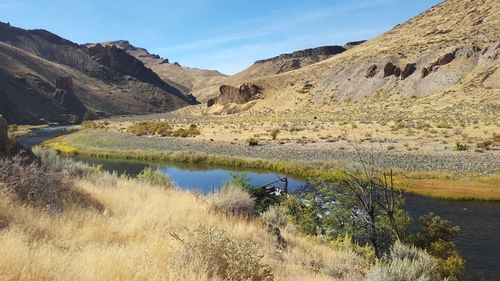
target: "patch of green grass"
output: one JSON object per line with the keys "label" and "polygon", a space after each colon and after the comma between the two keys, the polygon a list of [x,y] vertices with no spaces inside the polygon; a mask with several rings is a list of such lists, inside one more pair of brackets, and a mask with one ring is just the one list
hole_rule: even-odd
{"label": "patch of green grass", "polygon": [[[143,139],[139,138],[136,143],[131,144],[131,140],[122,141],[115,135],[82,131],[75,134],[61,137],[44,142],[44,146],[51,147],[65,154],[78,154],[93,157],[113,159],[135,160],[164,163],[182,163],[212,166],[265,170],[303,178],[311,178],[327,180],[340,180],[345,176],[342,172],[339,162],[318,162],[270,160],[210,154],[201,152],[187,151],[169,151],[162,147],[149,147],[150,142],[142,144]],[[443,171],[426,172],[422,171],[395,171],[399,187],[403,190],[415,194],[447,199],[462,200],[476,200],[500,201],[500,190],[498,183],[499,174],[494,174],[487,177],[469,173],[455,173]]]}

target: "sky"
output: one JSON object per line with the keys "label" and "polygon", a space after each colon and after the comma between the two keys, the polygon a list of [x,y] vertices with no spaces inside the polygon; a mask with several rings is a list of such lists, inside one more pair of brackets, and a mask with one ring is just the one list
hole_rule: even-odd
{"label": "sky", "polygon": [[184,0],[180,1],[164,0],[112,0],[0,0],[0,21],[28,29],[46,29],[78,44],[116,40],[128,40],[132,44],[186,66],[208,69],[216,69],[227,74],[234,74],[251,65],[254,61],[302,49],[330,45],[342,45],[347,42],[373,38],[433,6],[442,1],[436,0],[254,0],[249,1],[235,0]]}

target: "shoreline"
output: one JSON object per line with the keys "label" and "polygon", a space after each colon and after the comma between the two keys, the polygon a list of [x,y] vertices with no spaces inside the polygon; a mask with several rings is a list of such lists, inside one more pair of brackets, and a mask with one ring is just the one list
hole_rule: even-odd
{"label": "shoreline", "polygon": [[[310,153],[322,153],[322,151],[302,148],[291,154],[286,158],[276,157],[276,153],[287,153],[272,147],[263,146],[259,147],[214,143],[203,143],[194,139],[139,137],[117,132],[86,129],[75,133],[45,141],[42,145],[52,148],[64,154],[113,159],[136,160],[165,163],[185,163],[224,166],[238,168],[258,169],[267,170],[304,178],[313,177],[323,179],[337,180],[342,177],[341,168],[358,159],[353,159],[354,152],[344,151],[334,151],[328,156],[335,155],[337,159],[325,160],[306,160]],[[489,155],[491,161],[488,173],[479,174],[474,170],[488,165],[483,161],[484,155],[477,156],[469,154],[456,154],[434,156],[405,153],[378,153],[377,158],[377,164],[397,163],[398,159],[406,166],[390,167],[397,172],[397,178],[403,191],[413,194],[443,199],[462,200],[500,201],[500,188],[496,186],[500,179],[500,172],[494,168],[500,169],[499,161],[493,155]],[[437,169],[436,166],[447,164],[446,157],[451,160],[454,170]],[[470,170],[463,171],[455,170],[460,163]],[[427,169],[408,169],[416,163]],[[467,156],[477,160],[472,163],[463,161]],[[211,149],[225,150],[224,153],[212,153]],[[239,150],[241,153],[235,155],[234,152]],[[267,159],[259,156],[267,155]],[[248,157],[252,152],[254,157]],[[386,158],[379,159],[381,155]]]}

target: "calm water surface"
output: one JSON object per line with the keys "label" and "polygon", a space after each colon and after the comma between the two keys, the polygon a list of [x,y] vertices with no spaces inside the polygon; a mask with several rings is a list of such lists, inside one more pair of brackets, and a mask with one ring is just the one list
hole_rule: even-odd
{"label": "calm water surface", "polygon": [[[406,195],[406,207],[416,221],[419,216],[432,211],[462,228],[457,240],[457,246],[466,262],[466,269],[462,280],[469,280],[500,281],[500,202],[456,201],[444,200],[412,195]],[[102,165],[103,169],[131,175],[137,174],[148,166],[158,167],[173,180],[176,185],[184,189],[196,190],[205,193],[216,190],[231,178],[231,174],[239,172],[246,173],[253,185],[262,185],[273,181],[282,175],[267,171],[249,170],[240,170],[228,168],[171,164],[155,164],[130,161],[102,159],[83,157],[74,157],[77,159],[90,164]],[[52,127],[41,130],[38,136],[19,139],[21,143],[31,146],[38,144],[43,141],[66,133],[63,127]],[[289,188],[291,191],[305,185],[304,179],[289,177]]]}

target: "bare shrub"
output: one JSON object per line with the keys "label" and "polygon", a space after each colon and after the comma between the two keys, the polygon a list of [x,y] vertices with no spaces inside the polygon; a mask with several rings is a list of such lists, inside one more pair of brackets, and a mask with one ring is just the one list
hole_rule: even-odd
{"label": "bare shrub", "polygon": [[228,214],[248,216],[255,214],[255,201],[249,193],[242,188],[238,186],[232,185],[226,185],[220,192],[210,195],[208,199],[210,204],[211,209]]}
{"label": "bare shrub", "polygon": [[101,210],[102,206],[87,194],[75,188],[70,180],[65,177],[63,173],[52,171],[36,162],[30,164],[26,164],[26,160],[18,156],[17,157],[0,159],[0,191],[10,197],[23,203],[38,207],[42,207],[53,213],[57,213],[62,211],[64,206],[69,206],[74,205],[82,207],[91,207]]}
{"label": "bare shrub", "polygon": [[397,241],[391,249],[390,255],[385,257],[385,260],[378,263],[369,271],[366,280],[373,281],[399,281],[403,280],[408,281],[433,281],[438,279],[433,276],[433,272],[436,266],[434,258],[424,251],[412,246],[407,246],[398,241]]}
{"label": "bare shrub", "polygon": [[236,238],[228,236],[224,231],[211,228],[201,227],[189,232],[186,238],[181,238],[174,234],[171,234],[182,242],[183,246],[178,253],[177,261],[182,268],[196,266],[205,266],[208,280],[225,280],[230,281],[243,280],[260,281],[273,280],[274,278],[268,266],[261,263],[262,256],[258,252],[257,247],[253,242],[240,240]]}

